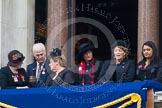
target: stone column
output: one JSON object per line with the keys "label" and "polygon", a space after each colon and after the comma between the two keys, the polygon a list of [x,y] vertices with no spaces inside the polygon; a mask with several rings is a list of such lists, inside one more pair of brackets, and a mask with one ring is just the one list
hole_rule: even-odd
{"label": "stone column", "polygon": [[152,89],[148,89],[147,92],[147,97],[146,108],[155,108],[154,105],[154,90]]}
{"label": "stone column", "polygon": [[26,64],[32,62],[33,58],[31,50],[34,42],[34,23],[35,1],[33,0],[0,0],[0,39],[1,37],[0,44],[1,44],[0,55],[1,66],[5,66],[7,64],[8,60],[7,56],[9,52],[10,51],[14,49],[18,50],[22,52],[26,58],[24,61],[24,63],[23,67],[26,68]]}
{"label": "stone column", "polygon": [[159,47],[159,0],[138,0],[138,60],[139,62],[142,58],[141,51],[142,51],[142,47],[143,43],[149,40],[154,41],[158,49]]}
{"label": "stone column", "polygon": [[1,66],[2,58],[1,60],[2,55],[1,54],[2,54],[1,49],[1,42],[2,38],[1,40],[2,32],[2,0],[0,0],[0,66]]}
{"label": "stone column", "polygon": [[67,47],[68,35],[68,11],[67,13],[68,9],[68,0],[48,0],[48,16],[47,20],[48,18],[47,33],[47,55],[51,50],[52,52],[52,48],[57,48],[57,47],[59,48],[63,47],[63,52],[66,57],[67,53],[66,55],[67,49],[66,45]]}

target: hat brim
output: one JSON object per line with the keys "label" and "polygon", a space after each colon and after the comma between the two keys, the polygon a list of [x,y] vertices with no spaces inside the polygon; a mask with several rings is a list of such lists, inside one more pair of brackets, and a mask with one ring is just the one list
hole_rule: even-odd
{"label": "hat brim", "polygon": [[15,63],[11,61],[8,62],[8,65],[13,66],[17,66],[21,64],[25,58],[24,56]]}
{"label": "hat brim", "polygon": [[118,40],[114,42],[111,46],[112,49],[118,46],[121,46],[126,47],[126,43],[125,42],[121,40]]}
{"label": "hat brim", "polygon": [[79,52],[77,58],[80,59],[83,57],[83,54],[90,50],[92,51],[96,48],[94,46],[90,46],[85,48]]}

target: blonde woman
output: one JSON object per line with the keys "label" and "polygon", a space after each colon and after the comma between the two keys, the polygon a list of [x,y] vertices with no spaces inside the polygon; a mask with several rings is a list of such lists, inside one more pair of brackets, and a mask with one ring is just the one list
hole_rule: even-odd
{"label": "blonde woman", "polygon": [[59,86],[70,85],[74,83],[74,79],[73,72],[67,68],[66,64],[66,60],[64,55],[61,54],[61,50],[57,48],[53,50],[54,51],[50,53],[50,63],[49,65],[52,72],[48,78],[47,85],[50,86]]}
{"label": "blonde woman", "polygon": [[103,82],[101,81],[109,83],[114,82],[114,83],[117,82],[127,82],[134,81],[135,77],[135,62],[132,60],[128,60],[128,50],[126,46],[126,43],[125,42],[121,40],[117,40],[117,42],[116,40],[112,46],[112,50],[113,56],[114,58],[111,60],[105,61],[105,62],[102,69],[100,76],[100,81]]}

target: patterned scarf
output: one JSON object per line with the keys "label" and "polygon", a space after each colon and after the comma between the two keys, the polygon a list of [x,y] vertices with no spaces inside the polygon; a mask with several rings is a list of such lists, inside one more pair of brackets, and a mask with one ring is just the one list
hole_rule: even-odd
{"label": "patterned scarf", "polygon": [[[86,66],[86,62],[84,61],[82,61],[79,66],[79,73],[81,77],[81,84],[84,85],[85,85],[85,76]],[[89,76],[90,82],[88,83],[92,84],[96,83],[94,81],[94,77],[95,77],[93,73],[94,73],[95,66],[94,63],[94,58],[89,62],[91,66],[92,73],[88,73],[88,78]]]}

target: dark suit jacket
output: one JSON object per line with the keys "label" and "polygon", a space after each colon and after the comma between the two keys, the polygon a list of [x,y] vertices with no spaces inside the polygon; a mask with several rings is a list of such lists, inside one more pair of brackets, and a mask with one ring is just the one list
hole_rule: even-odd
{"label": "dark suit jacket", "polygon": [[74,84],[74,76],[73,72],[68,69],[63,69],[65,70],[61,71],[55,79],[54,81],[53,78],[55,76],[52,72],[48,77],[48,79],[46,83],[47,86],[61,86],[70,85]]}
{"label": "dark suit jacket", "polygon": [[134,81],[135,77],[135,61],[131,60],[124,59],[120,64],[116,64],[115,60],[111,60],[105,61],[100,74],[99,79],[100,84],[101,82],[103,83],[108,82],[106,83],[119,82],[127,82]]}
{"label": "dark suit jacket", "polygon": [[2,89],[17,88],[15,87],[27,86],[27,81],[28,83],[27,75],[24,69],[25,68],[18,69],[18,76],[15,81],[15,78],[14,80],[15,75],[10,69],[7,65],[6,67],[1,68],[0,73],[0,85]]}
{"label": "dark suit jacket", "polygon": [[51,71],[50,72],[49,62],[50,61],[46,60],[43,67],[43,70],[40,75],[39,81],[36,81],[36,76],[37,64],[38,63],[34,62],[33,63],[28,65],[27,68],[27,72],[29,80],[29,87],[38,87],[45,86],[45,83],[47,78]]}
{"label": "dark suit jacket", "polygon": [[154,63],[150,63],[146,68],[145,70],[144,68],[145,62],[143,59],[142,61],[138,63],[137,67],[136,76],[137,74],[136,80],[142,80],[140,81],[147,80],[154,80],[162,83],[162,59],[159,64],[155,65],[152,64]]}

